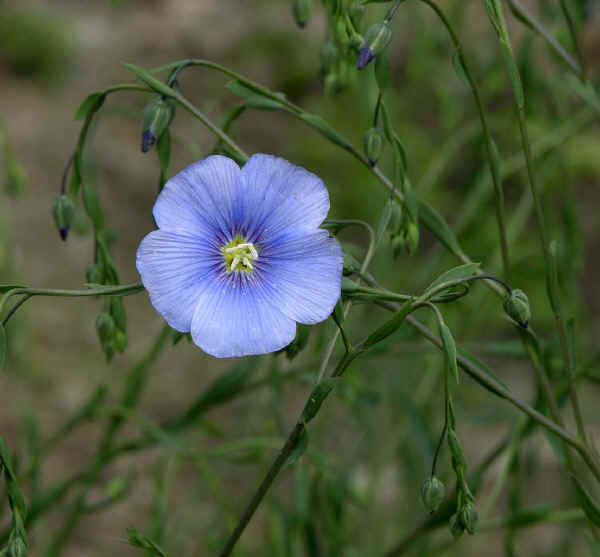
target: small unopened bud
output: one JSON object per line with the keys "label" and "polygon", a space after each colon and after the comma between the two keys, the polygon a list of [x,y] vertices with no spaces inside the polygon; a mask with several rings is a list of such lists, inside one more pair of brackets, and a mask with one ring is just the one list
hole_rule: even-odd
{"label": "small unopened bud", "polygon": [[27,546],[25,542],[22,537],[17,535],[10,542],[8,548],[7,557],[27,557]]}
{"label": "small unopened bud", "polygon": [[88,283],[93,284],[103,284],[104,274],[101,265],[92,262],[89,266],[86,272],[86,279]]}
{"label": "small unopened bud", "polygon": [[527,327],[531,316],[529,301],[527,296],[521,289],[515,289],[506,295],[503,301],[503,307],[507,315],[509,316],[523,327]]}
{"label": "small unopened bud", "polygon": [[382,152],[384,144],[384,135],[380,128],[374,127],[368,129],[365,133],[363,141],[364,143],[364,150],[370,165],[373,167],[377,164]]}
{"label": "small unopened bud", "polygon": [[334,41],[329,39],[325,41],[320,50],[320,56],[321,68],[324,73],[327,73],[333,69],[338,60],[338,50],[336,46]]}
{"label": "small unopened bud", "polygon": [[464,526],[457,512],[450,517],[449,526],[452,536],[456,539],[460,538],[464,532]]}
{"label": "small unopened bud", "polygon": [[357,63],[357,67],[360,71],[367,66],[375,57],[385,49],[391,40],[392,36],[392,32],[389,22],[383,21],[374,24],[370,27],[365,35],[363,44],[360,49],[359,56]]}
{"label": "small unopened bud", "polygon": [[96,327],[98,335],[100,340],[103,345],[109,343],[113,339],[115,331],[115,324],[113,319],[109,313],[103,312],[98,317],[96,321]]}
{"label": "small unopened bud", "polygon": [[406,244],[404,236],[402,233],[392,236],[391,244],[392,246],[392,251],[394,259],[398,257],[405,252],[406,248]]}
{"label": "small unopened bud", "polygon": [[336,37],[339,43],[345,48],[349,46],[351,41],[346,22],[344,17],[338,17],[335,23],[335,29]]}
{"label": "small unopened bud", "polygon": [[75,207],[71,197],[65,194],[60,194],[54,201],[52,205],[52,213],[56,226],[63,241],[67,239],[68,233],[74,218],[75,212]]}
{"label": "small unopened bud", "polygon": [[421,490],[422,500],[427,511],[432,514],[436,512],[443,501],[445,496],[445,486],[437,477],[433,476],[426,479]]}
{"label": "small unopened bud", "polygon": [[293,13],[296,23],[300,28],[304,28],[306,25],[311,13],[312,4],[312,0],[293,0]]}
{"label": "small unopened bud", "polygon": [[145,108],[143,117],[141,150],[144,154],[151,148],[169,126],[173,118],[175,110],[175,105],[173,99],[167,99],[157,95],[151,99]]}
{"label": "small unopened bud", "polygon": [[477,511],[475,507],[472,503],[468,502],[461,508],[460,514],[460,521],[462,525],[467,531],[470,534],[474,534],[475,530],[478,520],[478,515]]}
{"label": "small unopened bud", "polygon": [[127,346],[128,342],[127,334],[121,330],[117,328],[115,332],[114,339],[115,348],[121,353],[124,352]]}
{"label": "small unopened bud", "polygon": [[406,239],[406,249],[409,255],[413,255],[417,251],[419,243],[419,237],[420,237],[418,224],[411,220],[407,225],[406,232],[405,231]]}
{"label": "small unopened bud", "polygon": [[360,272],[361,268],[361,264],[346,250],[342,248],[343,258],[343,275],[348,276]]}

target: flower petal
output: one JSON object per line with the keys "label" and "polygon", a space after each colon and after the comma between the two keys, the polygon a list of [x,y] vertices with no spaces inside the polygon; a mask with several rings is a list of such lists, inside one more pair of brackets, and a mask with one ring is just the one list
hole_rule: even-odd
{"label": "flower petal", "polygon": [[330,315],[341,293],[343,258],[340,246],[324,229],[300,234],[294,231],[265,244],[265,245],[254,265],[268,291],[268,299],[283,313],[296,321],[307,324],[313,324],[324,320]]}
{"label": "flower petal", "polygon": [[249,279],[238,273],[235,277],[224,275],[210,282],[209,286],[203,291],[198,300],[191,327],[192,338],[197,345],[207,353],[219,358],[236,357],[273,352],[284,347],[294,339],[296,331],[296,323],[282,313],[268,301],[261,281]]}
{"label": "flower petal", "polygon": [[327,190],[321,179],[301,167],[295,166],[283,159],[263,154],[256,154],[251,157],[241,170],[242,184],[237,212],[238,219],[245,223],[245,232],[249,241],[259,242],[266,237],[272,237],[291,227],[312,229],[316,229],[325,218],[329,209],[329,198]]}
{"label": "flower petal", "polygon": [[239,188],[240,169],[234,161],[224,156],[215,155],[190,165],[168,181],[158,197],[152,213],[159,228],[174,231],[182,231],[204,237],[217,235],[221,245],[231,239],[233,226],[233,209],[236,192]]}
{"label": "flower petal", "polygon": [[164,230],[156,230],[147,235],[142,241],[137,251],[136,265],[153,306],[165,319],[170,326],[179,331],[184,332],[190,331],[192,319],[200,294],[206,283],[208,277],[213,277],[223,272],[223,258],[219,251],[196,237],[183,233]]}

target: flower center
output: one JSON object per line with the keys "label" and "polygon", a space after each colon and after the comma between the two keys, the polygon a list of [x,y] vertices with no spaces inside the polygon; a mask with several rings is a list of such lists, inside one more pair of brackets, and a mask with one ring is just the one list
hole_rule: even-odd
{"label": "flower center", "polygon": [[248,273],[253,270],[253,261],[258,258],[258,252],[254,245],[250,242],[246,242],[241,236],[236,236],[233,240],[221,248],[225,261],[226,272],[229,274],[235,271],[242,271]]}

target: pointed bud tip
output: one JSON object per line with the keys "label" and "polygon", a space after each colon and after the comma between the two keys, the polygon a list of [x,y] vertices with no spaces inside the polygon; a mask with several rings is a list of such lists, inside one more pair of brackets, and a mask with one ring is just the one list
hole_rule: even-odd
{"label": "pointed bud tip", "polygon": [[148,129],[143,131],[142,135],[141,148],[142,153],[147,153],[156,141],[156,137],[155,137],[150,129]]}
{"label": "pointed bud tip", "polygon": [[61,228],[59,231],[60,236],[63,241],[66,241],[68,236],[69,229],[67,228]]}
{"label": "pointed bud tip", "polygon": [[364,69],[373,59],[374,55],[370,47],[365,47],[360,49],[359,55],[357,63],[357,69],[360,70]]}

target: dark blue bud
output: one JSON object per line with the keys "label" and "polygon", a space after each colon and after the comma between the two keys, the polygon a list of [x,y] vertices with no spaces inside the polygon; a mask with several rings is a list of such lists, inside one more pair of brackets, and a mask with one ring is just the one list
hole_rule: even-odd
{"label": "dark blue bud", "polygon": [[370,47],[364,47],[360,49],[357,64],[357,68],[360,70],[364,69],[374,58],[374,55]]}
{"label": "dark blue bud", "polygon": [[150,129],[143,131],[142,135],[141,148],[142,152],[145,153],[149,151],[156,141],[156,137],[155,137]]}
{"label": "dark blue bud", "polygon": [[74,218],[75,211],[75,207],[71,197],[61,193],[54,201],[52,207],[52,214],[61,238],[64,242],[67,239],[68,233]]}
{"label": "dark blue bud", "polygon": [[169,126],[174,116],[175,110],[175,104],[172,98],[164,98],[159,94],[149,101],[144,110],[142,129],[142,136],[141,149],[144,153],[148,151],[161,136]]}

